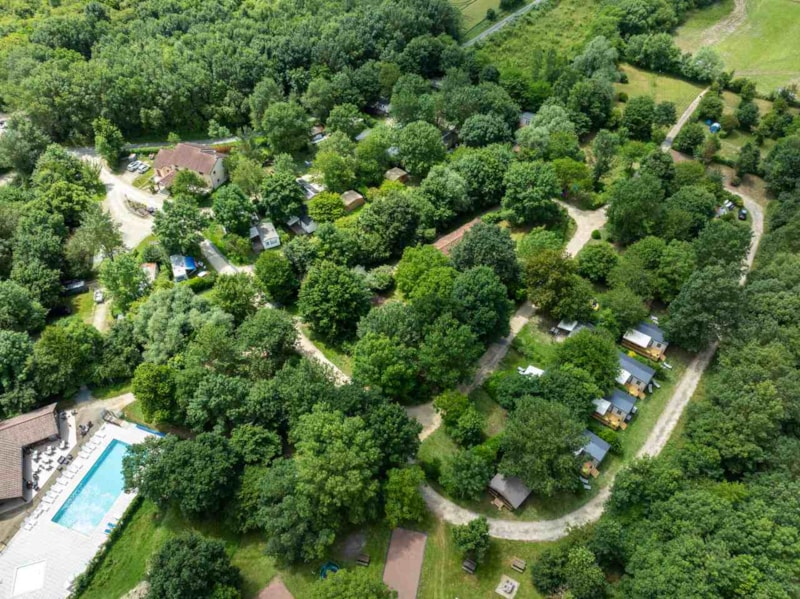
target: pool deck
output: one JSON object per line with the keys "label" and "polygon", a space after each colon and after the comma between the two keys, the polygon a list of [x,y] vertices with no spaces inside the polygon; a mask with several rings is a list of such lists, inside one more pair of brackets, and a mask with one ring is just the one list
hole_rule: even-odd
{"label": "pool deck", "polygon": [[[106,424],[98,432],[103,431],[105,435],[96,435],[90,440],[98,440],[98,446],[85,458],[76,458],[75,463],[80,463],[80,470],[70,479],[63,476],[57,485],[65,484],[51,504],[41,503],[49,507],[37,517],[29,516],[25,523],[32,528],[21,528],[11,540],[7,548],[0,556],[0,599],[57,599],[69,596],[68,581],[82,572],[108,536],[104,533],[108,521],[122,515],[133,499],[133,494],[121,494],[94,530],[87,535],[55,523],[51,520],[79,484],[109,444],[116,439],[129,444],[138,444],[151,435],[145,431],[125,423],[126,427]],[[19,568],[44,562],[43,580],[16,581]],[[24,587],[35,590],[14,594],[16,588]]]}

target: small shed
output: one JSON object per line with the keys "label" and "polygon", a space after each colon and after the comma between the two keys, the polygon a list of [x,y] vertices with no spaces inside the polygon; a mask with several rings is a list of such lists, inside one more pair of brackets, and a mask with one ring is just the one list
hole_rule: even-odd
{"label": "small shed", "polygon": [[349,190],[341,194],[342,201],[346,210],[350,213],[357,208],[364,205],[365,199],[363,195],[354,190]]}
{"label": "small shed", "polygon": [[534,116],[534,112],[524,111],[519,114],[519,127],[529,126]]}
{"label": "small shed", "polygon": [[603,461],[610,449],[610,444],[605,441],[587,429],[584,433],[586,441],[584,446],[576,454],[585,456],[585,460],[582,464],[581,469],[581,474],[585,476],[590,475],[594,477],[600,476],[598,468]]}
{"label": "small shed", "polygon": [[506,476],[498,472],[491,480],[489,484],[489,492],[495,497],[501,500],[506,507],[511,510],[518,509],[524,502],[531,493],[531,491],[519,478],[512,476]]}
{"label": "small shed", "polygon": [[154,283],[158,273],[158,264],[150,262],[151,263],[142,263],[140,266],[150,284]]}
{"label": "small shed", "polygon": [[259,252],[268,249],[280,246],[280,239],[277,231],[272,222],[268,221],[262,221],[256,225],[251,227],[249,236],[255,252]]}
{"label": "small shed", "polygon": [[652,323],[644,321],[633,327],[627,330],[623,336],[622,345],[647,358],[657,361],[664,359],[664,355],[668,347],[664,332],[661,328]]}
{"label": "small shed", "polygon": [[619,363],[620,369],[617,377],[616,382],[622,386],[630,393],[638,397],[644,397],[644,392],[648,389],[652,382],[656,371],[624,353],[619,352]]}
{"label": "small shed", "polygon": [[386,179],[393,182],[397,182],[405,184],[408,180],[409,176],[406,171],[398,167],[394,167],[386,171],[385,176]]}
{"label": "small shed", "polygon": [[607,426],[615,430],[627,428],[627,424],[631,419],[637,410],[636,406],[637,398],[616,388],[611,394],[603,398],[594,399],[595,410],[592,416]]}

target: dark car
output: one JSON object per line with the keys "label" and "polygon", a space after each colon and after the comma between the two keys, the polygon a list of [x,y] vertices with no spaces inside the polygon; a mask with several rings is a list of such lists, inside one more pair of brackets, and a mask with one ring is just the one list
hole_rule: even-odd
{"label": "dark car", "polygon": [[743,221],[747,219],[748,212],[746,208],[741,208],[738,213],[738,219]]}

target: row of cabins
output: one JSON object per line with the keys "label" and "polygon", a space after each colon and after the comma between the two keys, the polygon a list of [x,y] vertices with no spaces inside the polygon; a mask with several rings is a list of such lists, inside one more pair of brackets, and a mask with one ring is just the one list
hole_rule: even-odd
{"label": "row of cabins", "polygon": [[[654,380],[655,370],[623,352],[618,352],[620,370],[616,380],[625,390],[615,389],[609,395],[593,400],[595,408],[592,417],[614,430],[625,429],[637,411],[636,402],[651,390]],[[653,360],[663,360],[667,345],[663,332],[656,325],[645,322],[627,331],[623,339],[623,346]],[[497,505],[513,510],[518,509],[531,493],[530,489],[518,478],[497,473],[490,482],[489,490]],[[589,488],[587,477],[599,477],[599,468],[610,449],[610,444],[588,430],[584,434],[587,442],[577,453],[582,459],[580,469],[581,479],[585,487]],[[584,329],[593,329],[591,324],[562,320],[556,327],[560,333],[570,336]],[[520,375],[538,377],[545,373],[542,369],[530,365],[518,370]]]}

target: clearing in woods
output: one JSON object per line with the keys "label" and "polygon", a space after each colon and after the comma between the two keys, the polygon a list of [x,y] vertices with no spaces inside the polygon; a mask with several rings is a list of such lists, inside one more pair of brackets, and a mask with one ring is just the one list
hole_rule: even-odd
{"label": "clearing in woods", "polygon": [[529,73],[536,60],[536,50],[547,51],[551,49],[555,50],[560,54],[575,55],[586,38],[590,26],[601,4],[600,0],[562,0],[551,7],[542,7],[533,10],[515,24],[507,27],[489,38],[485,46],[480,51],[489,61],[494,63],[501,71],[505,69],[518,69]]}
{"label": "clearing in woods", "polygon": [[694,51],[700,47],[710,45],[719,52],[727,68],[735,70],[737,76],[745,76],[754,80],[764,93],[792,83],[800,83],[800,3],[795,0],[724,0],[721,4],[694,12],[683,27],[677,31],[677,43],[683,50]]}

